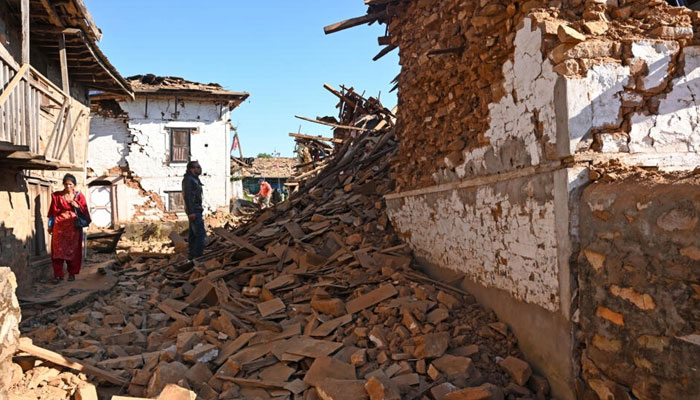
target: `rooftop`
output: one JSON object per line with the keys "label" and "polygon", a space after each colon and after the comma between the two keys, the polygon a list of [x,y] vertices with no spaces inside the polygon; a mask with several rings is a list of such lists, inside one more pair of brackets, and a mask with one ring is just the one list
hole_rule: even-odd
{"label": "rooftop", "polygon": [[295,174],[294,166],[298,165],[298,160],[295,158],[286,158],[282,157],[278,158],[256,158],[252,159],[252,166],[245,162],[251,160],[243,158],[243,162],[238,158],[232,158],[232,165],[234,169],[241,168],[243,177],[287,178],[289,178]]}
{"label": "rooftop", "polygon": [[224,97],[233,100],[244,101],[250,94],[246,92],[237,92],[225,90],[220,84],[214,83],[201,83],[187,80],[181,77],[163,76],[157,76],[152,74],[129,76],[127,80],[136,94],[183,94],[206,97]]}

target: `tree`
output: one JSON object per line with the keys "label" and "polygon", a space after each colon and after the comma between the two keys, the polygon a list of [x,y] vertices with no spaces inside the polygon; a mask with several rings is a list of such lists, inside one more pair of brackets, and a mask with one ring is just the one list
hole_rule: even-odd
{"label": "tree", "polygon": [[272,158],[272,156],[270,154],[266,153],[259,153],[257,156],[257,158]]}

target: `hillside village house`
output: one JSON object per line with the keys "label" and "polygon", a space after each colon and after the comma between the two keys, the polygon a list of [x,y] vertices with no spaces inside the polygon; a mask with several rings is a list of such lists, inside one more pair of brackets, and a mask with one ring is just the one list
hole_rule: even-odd
{"label": "hillside village house", "polygon": [[230,169],[231,130],[230,113],[248,97],[248,93],[227,91],[217,84],[204,84],[187,81],[181,78],[146,75],[127,78],[135,93],[134,99],[118,94],[105,93],[92,95],[92,115],[87,163],[93,220],[97,227],[107,228],[119,222],[139,222],[185,218],[181,184],[187,162],[198,159],[203,169],[204,201],[205,213],[228,206],[231,198]]}
{"label": "hillside village house", "polygon": [[62,188],[62,176],[69,171],[77,177],[79,188],[84,187],[89,124],[89,91],[94,90],[115,93],[124,98],[133,96],[129,85],[109,62],[96,44],[103,36],[81,0],[0,0],[0,265],[11,267],[18,280],[20,291],[27,289],[33,280],[50,271],[44,266],[48,259],[47,214],[51,192]]}

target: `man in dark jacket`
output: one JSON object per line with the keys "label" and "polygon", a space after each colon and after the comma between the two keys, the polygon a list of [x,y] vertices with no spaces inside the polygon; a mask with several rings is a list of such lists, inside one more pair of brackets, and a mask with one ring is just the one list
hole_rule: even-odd
{"label": "man in dark jacket", "polygon": [[182,190],[185,204],[185,208],[189,221],[189,235],[188,239],[189,253],[189,258],[192,259],[202,256],[204,249],[206,236],[206,232],[202,214],[203,212],[202,199],[203,186],[199,178],[202,172],[201,167],[197,161],[190,161],[187,165],[187,171],[183,178],[182,185]]}

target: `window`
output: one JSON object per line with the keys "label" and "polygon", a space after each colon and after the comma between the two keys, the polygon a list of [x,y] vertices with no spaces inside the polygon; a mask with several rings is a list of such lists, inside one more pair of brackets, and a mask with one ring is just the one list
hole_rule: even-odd
{"label": "window", "polygon": [[175,163],[180,162],[186,162],[190,161],[190,129],[173,128],[171,131],[171,148],[170,161]]}
{"label": "window", "polygon": [[172,192],[167,192],[168,196],[168,210],[171,212],[184,212],[185,210],[184,199],[182,191]]}

